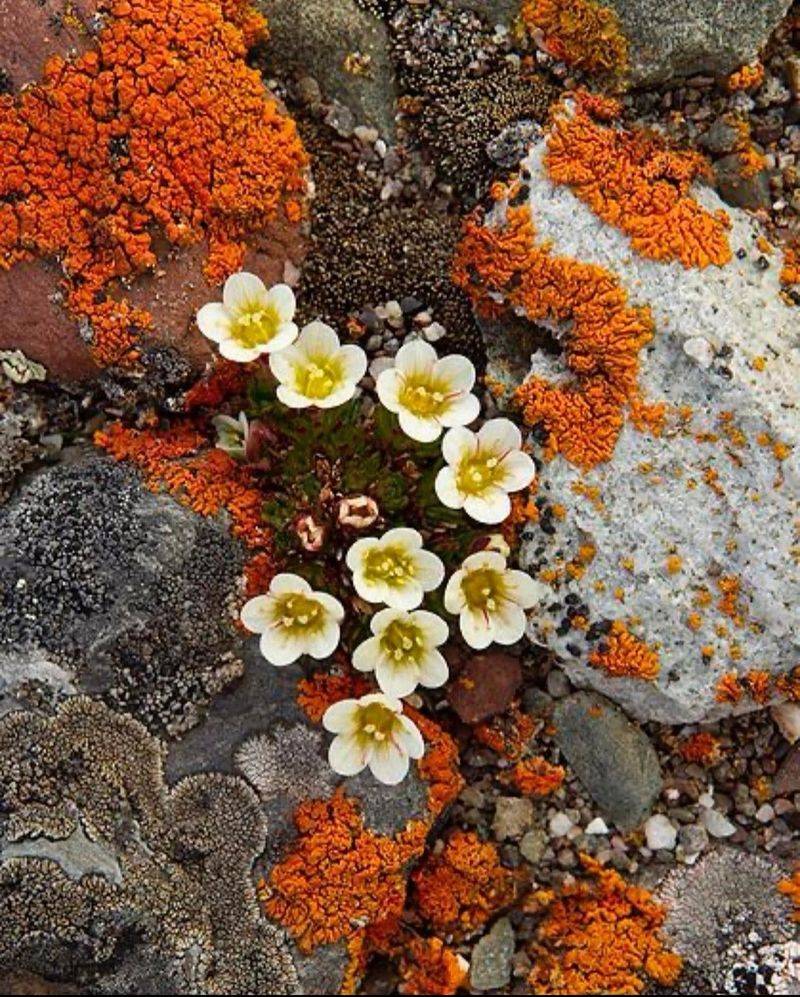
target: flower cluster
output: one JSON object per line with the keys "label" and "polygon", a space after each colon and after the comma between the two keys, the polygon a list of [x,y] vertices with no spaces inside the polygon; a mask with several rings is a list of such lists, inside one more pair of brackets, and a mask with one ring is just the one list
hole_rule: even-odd
{"label": "flower cluster", "polygon": [[[446,621],[420,606],[445,581],[445,565],[437,554],[425,548],[421,532],[403,525],[351,542],[344,558],[359,605],[383,606],[370,618],[371,635],[353,648],[352,666],[360,672],[373,672],[380,692],[333,704],[323,716],[324,727],[335,735],[329,751],[329,763],[340,775],[351,776],[368,767],[378,780],[391,785],[405,778],[411,758],[420,758],[425,750],[419,730],[403,712],[402,700],[418,687],[439,688],[448,680],[448,666],[440,649],[451,633]],[[466,427],[479,416],[479,399],[472,393],[476,371],[468,359],[457,354],[441,358],[427,342],[413,341],[399,349],[394,367],[381,373],[375,386],[378,398],[406,436],[427,445],[442,437],[442,461],[431,469],[431,493],[448,509],[462,510],[481,524],[496,524],[507,518],[511,509],[509,493],[528,487],[536,474],[532,458],[522,450],[521,431],[507,418],[490,419],[475,433]],[[266,353],[280,404],[290,409],[334,409],[350,401],[367,369],[366,353],[356,345],[342,345],[335,331],[317,320],[299,331],[294,322],[295,298],[285,284],[269,289],[255,276],[241,273],[227,279],[222,302],[206,305],[196,317],[202,333],[220,344],[220,353],[229,359],[247,363]],[[330,657],[339,645],[346,611],[341,601],[298,575],[286,572],[274,576],[267,593],[248,600],[240,616],[245,629],[260,635],[260,652],[273,666],[287,666],[306,654],[318,660]],[[474,648],[517,642],[525,631],[525,612],[540,598],[539,586],[523,572],[507,568],[506,550],[486,549],[468,556],[446,583],[444,609],[458,617],[463,639]],[[271,429],[241,413],[238,419],[223,415],[215,417],[219,448],[258,467]],[[339,499],[338,519],[343,529],[368,530],[379,518],[379,505],[368,495]],[[320,549],[325,529],[306,512],[300,525],[306,553]]]}

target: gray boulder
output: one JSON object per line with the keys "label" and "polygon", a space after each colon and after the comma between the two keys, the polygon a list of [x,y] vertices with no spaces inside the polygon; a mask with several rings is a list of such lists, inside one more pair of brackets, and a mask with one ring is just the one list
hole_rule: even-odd
{"label": "gray boulder", "polygon": [[[736,704],[717,702],[717,685],[722,675],[763,668],[770,677],[770,695],[779,692],[778,680],[796,667],[800,650],[800,625],[796,611],[800,589],[796,528],[800,490],[800,346],[797,311],[781,300],[780,253],[765,255],[759,245],[760,228],[744,211],[729,208],[731,261],[722,267],[692,268],[639,257],[622,232],[604,223],[566,187],[552,185],[542,165],[544,143],[538,143],[521,165],[538,240],[551,243],[553,254],[596,264],[618,276],[633,305],[650,307],[655,324],[654,338],[640,354],[639,383],[645,400],[666,403],[671,414],[660,436],[638,431],[627,418],[611,459],[584,472],[561,457],[541,464],[537,494],[542,504],[563,506],[567,514],[530,527],[521,558],[533,575],[578,558],[580,549],[593,548],[593,557],[578,578],[567,572],[550,581],[551,595],[532,614],[529,637],[559,654],[573,683],[594,687],[617,701],[636,717],[671,723],[690,722],[757,705],[747,694]],[[553,347],[569,335],[569,323],[535,327],[520,313],[511,322],[485,324],[491,373],[510,388],[518,384],[522,367],[553,382],[565,378],[565,367]],[[655,681],[609,675],[588,663],[593,652],[603,650],[609,626],[619,619],[658,654],[661,669]],[[711,212],[725,207],[713,191],[699,187],[696,199]],[[505,205],[499,204],[487,224],[503,226]],[[572,627],[576,615],[589,625]],[[688,424],[678,413],[692,411]]]}

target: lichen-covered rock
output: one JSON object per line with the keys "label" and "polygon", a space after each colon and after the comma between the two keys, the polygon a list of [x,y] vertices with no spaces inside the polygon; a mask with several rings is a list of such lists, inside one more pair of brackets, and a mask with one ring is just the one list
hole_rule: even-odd
{"label": "lichen-covered rock", "polygon": [[[781,298],[781,257],[746,213],[725,207],[712,190],[689,183],[701,165],[629,133],[624,141],[640,149],[640,165],[624,162],[624,147],[605,125],[591,124],[578,114],[557,119],[555,135],[534,145],[522,165],[511,206],[500,200],[485,225],[468,236],[459,266],[462,283],[482,287],[475,300],[491,314],[485,323],[491,375],[508,390],[518,387],[520,369],[530,367],[530,379],[518,397],[545,450],[538,483],[539,523],[529,527],[521,558],[530,572],[550,584],[553,594],[532,615],[529,636],[559,654],[572,681],[608,694],[639,718],[684,723],[794,695],[800,636],[795,608],[800,591],[797,551],[800,350],[797,313]],[[618,151],[612,159],[596,150],[604,144]],[[555,169],[573,185],[553,182]],[[570,172],[570,154],[583,173]]]}
{"label": "lichen-covered rock", "polygon": [[353,125],[362,124],[375,126],[386,137],[393,137],[396,92],[387,31],[383,21],[353,0],[257,0],[256,5],[268,18],[271,40],[266,56],[267,66],[281,72],[313,77],[319,84],[325,97],[343,104],[353,115]]}
{"label": "lichen-covered rock", "polygon": [[200,518],[170,498],[150,493],[136,472],[86,447],[67,450],[61,463],[32,473],[0,512],[0,658],[0,712],[4,712],[25,702],[52,701],[78,690],[100,695],[156,730],[178,731],[192,725],[210,698],[242,671],[237,651],[241,642],[232,625],[232,604],[238,593],[243,556],[239,543],[230,538],[224,521]]}
{"label": "lichen-covered rock", "polygon": [[194,315],[229,273],[245,266],[272,283],[282,280],[287,259],[296,264],[302,256],[301,226],[307,158],[293,124],[246,61],[248,50],[264,36],[264,22],[243,0],[150,0],[146,3],[119,0],[22,2],[0,7],[0,258],[0,348],[19,348],[46,367],[54,380],[77,381],[96,377],[102,367],[133,369],[153,350],[168,348],[198,370],[212,357],[211,347],[194,326]]}

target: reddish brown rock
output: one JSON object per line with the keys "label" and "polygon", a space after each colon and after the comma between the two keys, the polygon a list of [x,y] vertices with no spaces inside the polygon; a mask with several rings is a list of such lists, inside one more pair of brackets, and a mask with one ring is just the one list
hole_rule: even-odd
{"label": "reddish brown rock", "polygon": [[792,748],[783,761],[775,777],[773,784],[773,792],[774,796],[790,795],[800,791],[800,743]]}
{"label": "reddish brown rock", "polygon": [[522,672],[519,658],[501,651],[490,651],[472,655],[462,666],[448,688],[448,695],[451,706],[463,722],[473,724],[505,711],[510,705],[522,681]]}

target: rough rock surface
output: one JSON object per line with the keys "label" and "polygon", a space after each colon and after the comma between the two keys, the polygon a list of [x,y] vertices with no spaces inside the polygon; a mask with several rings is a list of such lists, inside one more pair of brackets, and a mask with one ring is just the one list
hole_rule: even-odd
{"label": "rough rock surface", "polygon": [[552,719],[556,729],[556,740],[563,755],[587,791],[610,819],[623,830],[629,830],[639,825],[648,814],[661,789],[662,778],[657,755],[646,735],[616,707],[602,696],[587,692],[578,692],[558,702]]}
{"label": "rough rock surface", "polygon": [[699,73],[725,75],[753,59],[788,9],[791,0],[697,0],[689,4],[683,0],[604,0],[604,5],[615,9],[619,16],[623,33],[628,40],[631,81],[637,85],[647,85]]}
{"label": "rough rock surface", "polygon": [[[575,684],[591,685],[620,702],[636,717],[674,723],[693,721],[731,709],[716,702],[716,686],[722,675],[764,668],[774,679],[797,666],[800,635],[795,607],[800,596],[796,525],[799,493],[800,454],[798,313],[780,299],[780,253],[767,257],[759,247],[759,227],[742,211],[729,208],[732,260],[723,267],[692,268],[646,259],[633,252],[626,235],[604,223],[565,186],[554,186],[544,172],[541,144],[534,146],[522,167],[530,173],[529,200],[538,240],[552,242],[552,253],[602,266],[618,276],[632,304],[651,307],[656,334],[640,356],[640,386],[647,401],[692,407],[690,426],[670,423],[660,437],[637,431],[629,421],[624,425],[611,460],[584,472],[560,456],[540,468],[538,495],[565,508],[564,519],[553,518],[547,532],[533,525],[521,557],[531,572],[577,557],[580,546],[593,546],[595,555],[582,574],[553,581],[553,598],[533,614],[528,636],[558,653]],[[611,620],[632,620],[634,634],[659,653],[660,673],[655,681],[609,676],[586,661]],[[521,317],[510,327],[495,323],[485,326],[491,373],[508,385],[515,385],[535,335],[515,336]],[[557,381],[564,374],[558,356],[540,349],[532,355],[532,372]],[[725,207],[712,190],[700,188],[696,198],[711,212]],[[568,609],[587,618],[588,630],[569,628]],[[724,599],[725,580],[736,589],[734,601]],[[700,592],[708,592],[705,607],[694,618]],[[501,224],[502,204],[493,222]]]}
{"label": "rough rock surface", "polygon": [[272,668],[259,655],[257,639],[244,640],[231,622],[243,557],[223,518],[203,519],[166,496],[149,493],[135,472],[86,447],[64,451],[63,462],[26,475],[0,518],[0,968],[59,980],[99,993],[337,993],[349,960],[345,943],[324,945],[302,955],[279,926],[269,923],[256,900],[255,885],[285,854],[297,835],[293,816],[298,803],[330,797],[341,784],[357,800],[366,830],[392,836],[427,811],[427,789],[415,770],[397,787],[380,786],[369,773],[344,781],[327,765],[328,734],[307,719],[296,700],[303,667]]}
{"label": "rough rock surface", "polygon": [[354,124],[373,125],[387,138],[394,134],[395,86],[387,31],[382,21],[352,0],[257,0],[256,5],[267,17],[270,28],[270,45],[265,55],[267,68],[281,72],[314,77],[326,97],[343,105],[354,115]]}

